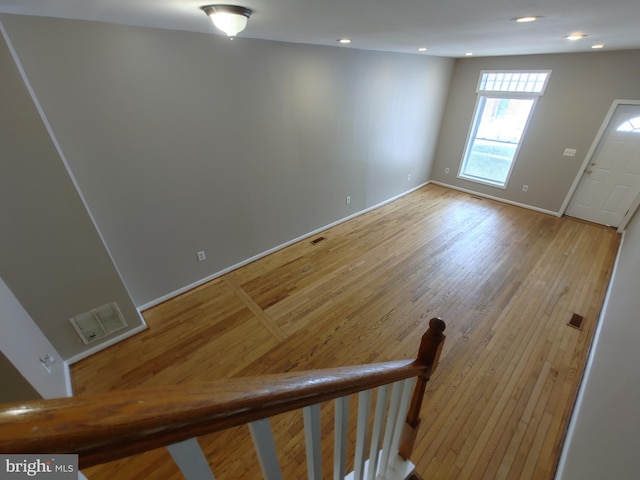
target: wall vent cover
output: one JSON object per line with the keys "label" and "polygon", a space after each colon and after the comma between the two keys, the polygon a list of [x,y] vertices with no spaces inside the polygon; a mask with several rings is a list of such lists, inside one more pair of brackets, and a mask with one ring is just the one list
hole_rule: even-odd
{"label": "wall vent cover", "polygon": [[70,321],[85,345],[92,343],[112,333],[125,328],[127,324],[117,304],[113,302],[72,317]]}
{"label": "wall vent cover", "polygon": [[582,323],[584,319],[581,315],[575,313],[574,312],[568,324],[568,325],[574,328],[581,330],[582,328]]}

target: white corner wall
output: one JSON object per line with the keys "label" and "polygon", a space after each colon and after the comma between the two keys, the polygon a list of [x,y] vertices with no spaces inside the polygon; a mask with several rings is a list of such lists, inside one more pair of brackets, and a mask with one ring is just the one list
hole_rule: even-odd
{"label": "white corner wall", "polygon": [[[0,277],[0,329],[2,333],[0,337],[0,350],[44,398],[54,398],[71,396],[70,378],[68,367],[54,347],[47,339],[15,297],[4,281]],[[39,359],[47,355],[52,356],[56,361],[50,367],[51,373],[46,372]]]}
{"label": "white corner wall", "polygon": [[636,215],[627,228],[616,264],[613,278],[605,303],[580,392],[568,432],[555,480],[569,480],[636,479],[640,470],[640,456],[638,452],[638,440],[640,433],[640,366],[638,359],[640,332],[640,297],[638,289],[640,282],[640,219]]}

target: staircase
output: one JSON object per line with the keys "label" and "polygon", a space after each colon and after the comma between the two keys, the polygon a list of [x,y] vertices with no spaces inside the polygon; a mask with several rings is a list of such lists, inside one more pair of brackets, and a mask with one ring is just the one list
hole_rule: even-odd
{"label": "staircase", "polygon": [[[196,438],[200,436],[247,423],[265,480],[281,480],[282,476],[269,418],[282,413],[300,409],[304,420],[307,474],[309,480],[322,480],[323,463],[321,447],[320,408],[324,402],[333,402],[334,418],[333,480],[396,480],[419,479],[410,460],[420,422],[420,409],[427,381],[436,368],[444,340],[445,322],[434,317],[422,338],[416,359],[237,379],[229,379],[197,384],[112,392],[106,394],[0,405],[0,453],[73,453],[79,455],[80,469],[165,446],[187,480],[214,480],[215,476]],[[346,459],[350,397],[358,396],[357,425],[353,463]],[[353,471],[345,473],[347,463],[353,466]]]}

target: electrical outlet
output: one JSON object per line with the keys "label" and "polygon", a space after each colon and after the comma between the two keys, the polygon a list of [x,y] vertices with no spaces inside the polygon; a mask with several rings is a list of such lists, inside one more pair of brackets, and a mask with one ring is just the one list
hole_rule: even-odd
{"label": "electrical outlet", "polygon": [[447,174],[449,173],[449,168],[445,168],[445,169],[444,173]]}
{"label": "electrical outlet", "polygon": [[352,197],[348,196],[346,198],[346,204],[350,204],[351,198]]}
{"label": "electrical outlet", "polygon": [[196,253],[197,259],[200,263],[201,262],[205,260],[206,260],[206,256],[205,251],[199,251]]}
{"label": "electrical outlet", "polygon": [[575,157],[577,150],[575,149],[569,148],[565,148],[564,153],[563,151],[563,156],[570,157]]}
{"label": "electrical outlet", "polygon": [[528,191],[528,185],[523,185],[522,190],[523,191],[525,192]]}

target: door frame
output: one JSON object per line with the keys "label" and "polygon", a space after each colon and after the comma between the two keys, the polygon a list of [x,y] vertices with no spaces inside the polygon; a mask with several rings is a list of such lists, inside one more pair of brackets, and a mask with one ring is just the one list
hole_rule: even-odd
{"label": "door frame", "polygon": [[[582,164],[567,194],[558,215],[560,216],[564,215],[568,207],[570,202],[573,198],[583,176],[588,167],[595,152],[611,120],[616,109],[620,105],[640,105],[640,100],[633,100],[615,99],[612,103],[610,108],[602,123]],[[629,221],[637,209],[640,205],[640,194],[634,201],[626,215],[625,215],[616,231],[621,232],[626,228]]]}

